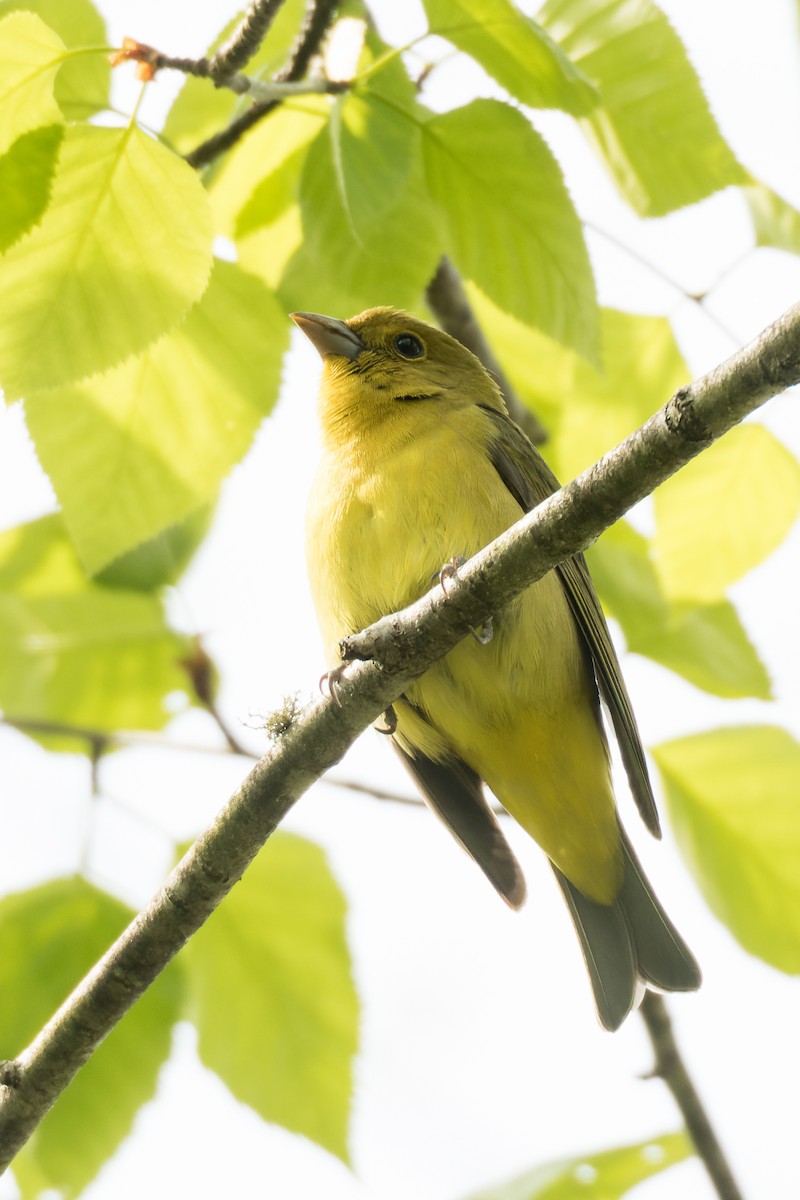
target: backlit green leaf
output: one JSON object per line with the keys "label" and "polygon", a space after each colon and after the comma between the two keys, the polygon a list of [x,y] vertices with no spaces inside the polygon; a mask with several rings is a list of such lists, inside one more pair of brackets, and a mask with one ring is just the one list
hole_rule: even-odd
{"label": "backlit green leaf", "polygon": [[404,308],[418,308],[441,253],[435,216],[419,169],[413,170],[391,207],[385,211],[379,224],[356,234],[340,200],[330,139],[323,134],[306,160],[300,182],[302,233],[297,226],[297,210],[292,206],[271,226],[258,231],[241,245],[242,259],[254,270],[274,271],[274,255],[281,261],[287,252],[281,241],[297,238],[297,244],[281,273],[278,292],[287,307],[351,315],[380,302]]}
{"label": "backlit green leaf", "polygon": [[61,39],[32,12],[15,12],[0,21],[0,154],[4,154],[18,137],[36,127],[62,122],[62,115],[53,94],[55,76],[64,59],[65,49]]}
{"label": "backlit green leaf", "polygon": [[69,387],[31,396],[26,403],[27,420],[41,461],[63,506],[64,520],[90,573],[215,498],[221,480],[247,450],[259,425],[276,400],[283,354],[288,344],[288,320],[270,291],[235,265],[217,260],[209,288],[181,326],[140,356],[108,373]]}
{"label": "backlit green leaf", "polygon": [[324,127],[330,105],[324,97],[304,97],[302,105],[284,104],[247,133],[226,158],[223,166],[210,183],[211,204],[217,229],[227,236],[243,236],[258,228],[272,223],[289,204],[296,201],[299,193],[299,178],[309,145]]}
{"label": "backlit green leaf", "polygon": [[757,246],[772,247],[796,254],[800,254],[800,212],[771,189],[760,183],[754,183],[742,189],[751,215]]}
{"label": "backlit green leaf", "polygon": [[683,853],[712,909],[748,951],[787,973],[800,974],[800,806],[800,745],[786,730],[766,725],[720,729],[665,743],[652,751],[664,781],[671,821]]}
{"label": "backlit green leaf", "polygon": [[543,28],[525,16],[508,0],[424,0],[431,31],[444,37],[472,57],[507,90],[524,104],[540,108],[557,108],[576,115],[588,112],[598,100],[596,89],[564,53]]}
{"label": "backlit green leaf", "polygon": [[728,698],[754,696],[763,699],[772,697],[769,678],[732,605],[725,600],[710,604],[670,604],[660,587],[657,574],[650,558],[648,541],[624,522],[619,522],[607,531],[587,555],[592,574],[605,608],[621,625],[629,650],[643,655],[667,667],[706,691]]}
{"label": "backlit green leaf", "polygon": [[328,158],[328,150],[321,146],[320,139],[330,138],[330,153],[339,203],[357,240],[363,239],[394,205],[420,153],[419,129],[376,91],[364,88],[338,98],[332,108],[326,131],[308,148],[309,159],[317,152]]}
{"label": "backlit green leaf", "polygon": [[430,119],[422,127],[428,187],[440,210],[442,235],[446,249],[462,273],[480,286],[498,306],[589,357],[597,354],[598,317],[593,278],[580,223],[566,189],[561,172],[547,145],[519,112],[495,100],[480,100]]}
{"label": "backlit green leaf", "polygon": [[188,654],[188,641],[168,629],[159,599],[147,593],[104,587],[86,580],[59,516],[49,516],[0,534],[0,708],[12,717],[76,724],[102,730],[129,728],[161,729],[170,716],[166,698],[188,691],[188,680],[179,662]]}
{"label": "backlit green leaf", "polygon": [[0,18],[21,8],[34,12],[57,34],[68,49],[96,48],[96,52],[67,57],[55,80],[55,99],[67,119],[74,120],[85,119],[98,110],[107,107],[111,72],[106,31],[103,19],[90,0],[0,0]]}
{"label": "backlit green leaf", "polygon": [[598,369],[572,352],[498,310],[477,290],[468,286],[470,298],[505,371],[517,392],[549,430],[550,437],[543,449],[551,465],[563,483],[570,480],[634,430],[688,380],[689,373],[666,318],[642,316],[605,308],[600,311],[602,364]]}
{"label": "backlit green leaf", "polygon": [[67,129],[49,208],[40,224],[12,247],[0,264],[0,382],[13,395],[60,385],[109,367],[142,348],[177,324],[206,286],[211,263],[211,222],[207,195],[190,167],[135,128],[120,130],[77,125]]}
{"label": "backlit green leaf", "polygon": [[576,360],[571,390],[561,397],[561,413],[553,449],[561,478],[568,480],[590,465],[635,429],[667,401],[677,387],[687,383],[689,372],[675,340],[669,321],[663,317],[643,316],[604,308],[601,315],[602,367],[598,370]]}
{"label": "backlit green leaf", "polygon": [[230,896],[186,947],[191,1013],[198,1027],[200,1056],[219,1075],[235,1095],[269,1120],[308,1137],[348,1161],[347,1134],[352,1086],[352,1065],[357,1046],[358,1006],[345,934],[345,902],[320,848],[294,835],[275,833]]}
{"label": "backlit green leaf", "polygon": [[147,591],[152,591],[165,585],[175,583],[184,572],[208,531],[214,509],[210,506],[198,510],[182,521],[165,529],[154,537],[142,543],[115,560],[97,574],[96,581],[108,586]]}
{"label": "backlit green leaf", "polygon": [[728,587],[762,561],[782,542],[800,511],[800,463],[764,426],[749,422],[734,429],[655,492],[655,507],[657,530],[654,545],[656,567],[665,593],[673,599],[713,601],[723,597]]}
{"label": "backlit green leaf", "polygon": [[64,131],[63,124],[54,124],[40,127],[20,136],[0,159],[0,194],[2,201],[0,208],[0,254],[6,250],[41,218],[49,201],[52,181]]}
{"label": "backlit green leaf", "polygon": [[690,1157],[694,1151],[687,1135],[680,1131],[616,1149],[542,1165],[521,1176],[470,1196],[467,1200],[577,1200],[580,1196],[590,1200],[619,1200],[639,1183]]}
{"label": "backlit green leaf", "polygon": [[602,104],[583,120],[583,126],[627,201],[643,216],[660,215],[696,201],[728,185],[747,182],[748,177],[720,133],[684,47],[663,12],[650,0],[548,0],[536,17],[599,91]]}
{"label": "backlit green leaf", "polygon": [[[46,1116],[12,1166],[23,1200],[31,1200],[52,1189],[68,1199],[79,1195],[130,1132],[136,1112],[154,1095],[158,1074],[170,1051],[172,1028],[179,1015],[182,996],[182,973],[175,963],[165,971],[89,1060]],[[77,877],[58,879],[0,900],[0,1058],[12,1058],[21,1051],[134,916],[122,903]]]}

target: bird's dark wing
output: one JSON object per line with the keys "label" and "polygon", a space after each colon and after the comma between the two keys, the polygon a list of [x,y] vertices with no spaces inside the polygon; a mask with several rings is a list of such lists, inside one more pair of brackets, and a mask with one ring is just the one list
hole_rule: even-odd
{"label": "bird's dark wing", "polygon": [[[483,792],[480,777],[462,761],[436,762],[418,753],[410,754],[393,736],[392,743],[431,808],[482,870],[497,891],[510,907],[517,909],[525,902],[526,886],[521,869]],[[398,709],[409,702],[400,700],[394,706]],[[414,712],[424,720],[424,714],[415,707]]]}
{"label": "bird's dark wing", "polygon": [[[573,615],[590,651],[600,692],[611,717],[635,802],[645,824],[656,837],[661,837],[660,825],[638,729],[613,643],[583,555],[577,555],[562,563],[556,570],[562,581]],[[486,406],[485,410],[495,426],[496,436],[491,448],[492,462],[500,477],[523,511],[530,511],[560,487],[558,480],[525,434],[505,413]]]}

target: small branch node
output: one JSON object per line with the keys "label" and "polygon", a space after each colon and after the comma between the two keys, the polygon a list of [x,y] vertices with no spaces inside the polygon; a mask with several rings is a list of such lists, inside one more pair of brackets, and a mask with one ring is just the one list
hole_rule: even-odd
{"label": "small branch node", "polygon": [[713,435],[697,412],[693,402],[691,387],[682,387],[677,390],[664,408],[664,421],[670,431],[685,440],[696,443],[710,443],[713,439]]}
{"label": "small branch node", "polygon": [[0,1062],[0,1086],[15,1089],[19,1087],[22,1074],[21,1066],[17,1060],[4,1060]]}

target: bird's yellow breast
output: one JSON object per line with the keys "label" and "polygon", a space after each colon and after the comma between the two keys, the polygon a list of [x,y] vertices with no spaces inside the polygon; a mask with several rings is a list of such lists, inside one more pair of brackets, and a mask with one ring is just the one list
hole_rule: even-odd
{"label": "bird's yellow breast", "polygon": [[385,447],[376,446],[374,453],[362,442],[359,455],[344,462],[338,452],[328,451],[317,476],[310,500],[307,528],[307,550],[312,585],[329,655],[334,658],[337,640],[389,612],[406,605],[430,589],[433,575],[454,555],[469,556],[518,518],[520,511],[471,435],[479,432],[483,423],[481,410],[469,409],[455,414],[387,453]]}
{"label": "bird's yellow breast", "polygon": [[[583,891],[608,902],[620,883],[618,835],[604,739],[601,733],[593,678],[559,579],[552,573],[527,590],[495,619],[493,640],[486,646],[468,637],[413,685],[396,708],[400,741],[434,759],[462,758],[485,780],[506,807]],[[366,431],[355,448],[327,451],[309,501],[307,550],[312,588],[330,665],[338,662],[339,639],[414,601],[432,586],[433,576],[454,556],[470,557],[520,517],[522,512],[493,467],[489,452],[492,433],[490,418],[474,404],[428,421],[415,405],[415,436],[389,439]]]}

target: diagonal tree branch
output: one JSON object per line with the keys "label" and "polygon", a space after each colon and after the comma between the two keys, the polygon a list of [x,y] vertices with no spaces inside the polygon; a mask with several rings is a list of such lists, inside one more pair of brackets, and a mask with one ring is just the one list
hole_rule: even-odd
{"label": "diagonal tree branch", "polygon": [[61,1092],[98,1045],[225,896],[300,795],[345,752],[357,735],[380,716],[405,687],[478,625],[564,559],[585,548],[635,503],[774,394],[800,381],[800,308],[798,304],[738,353],[698,381],[678,391],[644,426],[470,560],[444,594],[439,586],[402,613],[387,617],[347,642],[347,656],[374,655],[379,661],[352,661],[343,672],[336,699],[322,696],[308,706],[248,775],[212,825],[190,849],[163,886],[19,1057],[0,1068],[0,1171],[6,1169]]}

